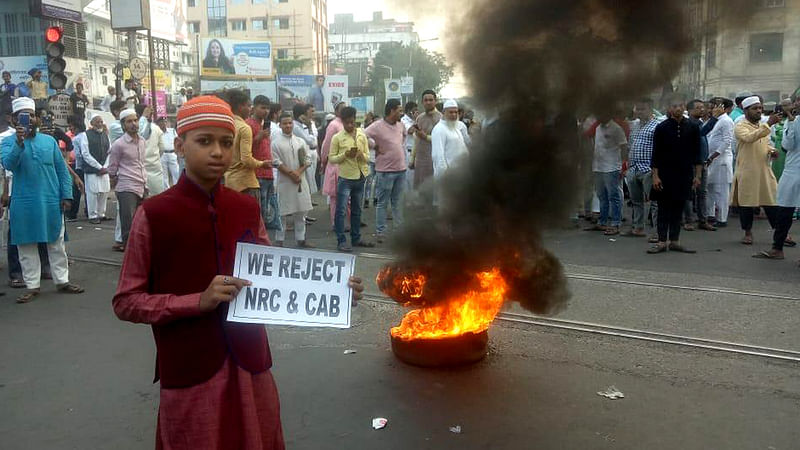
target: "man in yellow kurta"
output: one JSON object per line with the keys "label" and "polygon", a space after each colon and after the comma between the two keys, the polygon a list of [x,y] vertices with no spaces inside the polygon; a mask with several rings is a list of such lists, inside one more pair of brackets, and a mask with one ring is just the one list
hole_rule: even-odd
{"label": "man in yellow kurta", "polygon": [[770,167],[769,162],[778,156],[776,150],[770,146],[770,127],[780,120],[780,116],[772,114],[767,123],[761,123],[763,107],[759,97],[753,96],[747,98],[742,102],[745,118],[737,123],[735,130],[735,135],[738,145],[735,174],[732,186],[731,205],[739,207],[740,222],[745,235],[741,242],[747,245],[753,245],[752,231],[754,208],[762,207],[765,211],[772,227],[775,227],[777,181]]}
{"label": "man in yellow kurta", "polygon": [[231,108],[234,115],[235,133],[232,164],[225,174],[225,186],[234,190],[253,197],[260,203],[260,186],[256,174],[256,169],[262,168],[271,170],[272,161],[261,161],[254,158],[252,150],[253,140],[252,128],[244,121],[250,116],[251,103],[249,98],[242,90],[230,90],[226,92],[227,101]]}

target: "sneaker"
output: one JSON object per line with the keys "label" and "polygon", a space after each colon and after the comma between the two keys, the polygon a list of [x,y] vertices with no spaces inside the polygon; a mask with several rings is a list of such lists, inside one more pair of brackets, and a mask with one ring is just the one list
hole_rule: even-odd
{"label": "sneaker", "polygon": [[337,250],[340,252],[344,252],[348,253],[352,252],[352,247],[351,247],[345,243],[344,243],[337,245]]}
{"label": "sneaker", "polygon": [[97,225],[101,224],[101,219],[97,218],[93,218],[95,219],[90,219],[89,222],[90,224]]}

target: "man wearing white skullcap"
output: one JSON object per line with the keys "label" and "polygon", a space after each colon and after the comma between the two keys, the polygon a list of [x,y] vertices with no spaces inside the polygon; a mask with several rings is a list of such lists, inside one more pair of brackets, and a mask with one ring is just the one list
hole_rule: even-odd
{"label": "man wearing white skullcap", "polygon": [[432,153],[434,176],[435,179],[441,178],[451,167],[458,164],[467,155],[468,136],[465,124],[458,120],[458,103],[454,100],[450,99],[445,101],[443,108],[443,119],[433,128],[432,135]]}
{"label": "man wearing white skullcap", "polygon": [[32,300],[39,294],[41,277],[41,262],[38,249],[38,242],[46,242],[52,277],[60,292],[72,294],[83,293],[83,288],[69,282],[69,271],[64,242],[64,221],[63,212],[70,208],[72,200],[72,178],[56,141],[50,136],[37,132],[38,120],[35,115],[35,101],[29,98],[18,98],[12,102],[13,122],[16,127],[16,135],[6,137],[0,145],[3,166],[13,173],[15,193],[10,208],[11,244],[17,245],[24,281],[28,290],[17,299],[17,303],[26,303]]}
{"label": "man wearing white skullcap", "polygon": [[146,183],[147,176],[144,164],[146,145],[145,139],[139,136],[139,121],[136,112],[132,109],[126,109],[121,112],[119,117],[125,134],[111,145],[108,157],[108,166],[107,171],[116,194],[119,207],[119,219],[121,226],[122,246],[113,246],[114,250],[123,251],[127,242],[134,215],[147,193]]}
{"label": "man wearing white skullcap", "polygon": [[745,233],[742,244],[749,245],[753,243],[752,231],[754,208],[763,207],[772,227],[776,227],[777,201],[776,197],[777,181],[768,163],[777,157],[777,152],[770,144],[770,127],[782,119],[776,114],[771,115],[766,123],[762,123],[763,104],[758,96],[750,96],[743,100],[744,119],[739,121],[735,127],[735,135],[737,142],[736,168],[731,193],[731,205],[739,207],[740,225]]}

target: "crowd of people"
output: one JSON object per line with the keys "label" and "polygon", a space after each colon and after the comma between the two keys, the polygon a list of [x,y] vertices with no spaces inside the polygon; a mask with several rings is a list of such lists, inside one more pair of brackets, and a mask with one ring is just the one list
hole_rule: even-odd
{"label": "crowd of people", "polygon": [[741,244],[753,245],[753,217],[763,212],[774,231],[772,248],[755,253],[756,258],[784,259],[783,247],[797,245],[788,233],[800,207],[800,143],[797,139],[800,127],[795,119],[800,109],[800,99],[786,99],[767,109],[762,98],[745,91],[734,99],[715,97],[707,101],[696,99],[686,102],[682,96],[674,94],[667,98],[665,116],[654,109],[653,100],[645,98],[636,102],[630,114],[612,111],[587,118],[582,125],[583,145],[591,159],[583,165],[592,169],[594,183],[585,190],[584,207],[580,216],[593,223],[586,230],[601,231],[608,236],[621,234],[625,193],[628,193],[632,215],[631,229],[623,235],[648,238],[647,225],[654,231],[649,236],[651,254],[673,251],[688,253],[695,252],[680,243],[681,229],[713,231],[727,226],[731,208],[738,214],[743,235]]}

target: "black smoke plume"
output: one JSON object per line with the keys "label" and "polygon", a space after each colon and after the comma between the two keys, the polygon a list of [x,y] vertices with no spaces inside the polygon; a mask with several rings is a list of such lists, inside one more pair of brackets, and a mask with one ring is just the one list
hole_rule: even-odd
{"label": "black smoke plume", "polygon": [[[449,55],[460,65],[476,104],[485,111],[497,111],[498,118],[472,146],[469,161],[438,182],[440,207],[435,216],[411,219],[392,245],[399,258],[378,282],[382,290],[401,302],[417,306],[434,304],[466,291],[476,282],[473,274],[498,266],[511,287],[509,300],[518,301],[524,308],[539,314],[555,313],[565,306],[569,296],[561,263],[542,245],[542,230],[565,223],[578,203],[578,191],[585,180],[581,179],[581,164],[591,164],[591,156],[580,150],[577,121],[581,112],[612,113],[615,105],[644,97],[670,83],[692,45],[686,20],[685,2],[626,0],[473,0],[466,2],[446,2],[440,13],[456,5],[463,16],[447,29]],[[427,278],[423,295],[412,298],[392,288],[400,276],[422,272]],[[731,9],[745,2],[722,2]]]}

